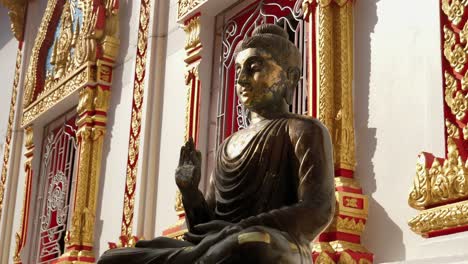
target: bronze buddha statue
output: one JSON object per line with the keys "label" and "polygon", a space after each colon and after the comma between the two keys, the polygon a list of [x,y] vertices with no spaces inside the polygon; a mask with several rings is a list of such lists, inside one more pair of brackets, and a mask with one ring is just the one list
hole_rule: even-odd
{"label": "bronze buddha statue", "polygon": [[98,262],[102,264],[117,263],[172,263],[176,264],[203,263],[312,263],[312,259],[309,244],[326,226],[332,218],[335,204],[334,189],[334,174],[331,139],[327,130],[318,120],[289,113],[288,106],[291,102],[294,90],[300,77],[301,59],[300,51],[288,40],[287,33],[278,26],[266,24],[256,28],[251,36],[239,44],[236,51],[237,93],[239,100],[250,112],[251,125],[233,134],[220,145],[217,154],[215,167],[206,197],[199,190],[201,156],[190,139],[182,148],[176,175],[176,182],[181,192],[185,210],[188,230],[183,241],[161,237],[147,241],[139,241],[134,248],[113,249],[105,252]]}

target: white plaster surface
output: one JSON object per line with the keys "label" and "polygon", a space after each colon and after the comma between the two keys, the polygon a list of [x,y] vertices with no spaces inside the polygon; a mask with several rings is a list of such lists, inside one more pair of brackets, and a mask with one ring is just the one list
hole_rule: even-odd
{"label": "white plaster surface", "polygon": [[442,105],[441,54],[440,43],[438,1],[434,0],[361,0],[356,2],[355,11],[355,108],[356,116],[357,168],[356,175],[370,200],[369,218],[363,241],[370,251],[375,252],[375,263],[462,263],[458,256],[468,259],[467,254],[468,233],[464,233],[436,238],[424,239],[411,232],[406,222],[418,212],[409,207],[407,201],[415,172],[417,154],[422,151],[431,152],[437,156],[444,157],[444,131]]}
{"label": "white plaster surface", "polygon": [[16,56],[18,45],[18,41],[14,38],[13,34],[10,30],[10,23],[8,15],[8,10],[4,7],[0,5],[0,32],[2,32],[0,35],[0,57],[2,61],[0,64],[0,80],[2,84],[0,90],[0,160],[3,161],[4,146],[7,129],[8,119],[10,108],[10,104],[16,61]]}
{"label": "white plaster surface", "polygon": [[174,173],[178,163],[180,148],[184,144],[185,126],[185,107],[187,99],[187,91],[184,78],[185,72],[185,62],[184,64],[185,52],[184,48],[185,42],[185,34],[183,30],[179,25],[175,23],[177,15],[177,1],[171,0],[169,8],[168,38],[167,43],[165,70],[165,74],[162,117],[159,169],[158,176],[156,217],[155,236],[161,235],[163,231],[175,223],[177,219],[174,208],[175,202],[176,186],[174,178]]}

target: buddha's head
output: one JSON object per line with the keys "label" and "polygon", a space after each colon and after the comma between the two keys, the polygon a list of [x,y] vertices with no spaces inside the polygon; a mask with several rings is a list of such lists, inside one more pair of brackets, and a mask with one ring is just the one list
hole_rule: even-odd
{"label": "buddha's head", "polygon": [[236,91],[240,102],[250,110],[255,112],[262,111],[266,112],[277,111],[284,111],[291,102],[294,90],[300,77],[300,70],[302,65],[300,52],[294,44],[288,40],[288,35],[283,29],[278,26],[270,24],[264,24],[256,28],[250,37],[242,41],[237,47],[235,52],[236,56],[235,64],[237,77]]}

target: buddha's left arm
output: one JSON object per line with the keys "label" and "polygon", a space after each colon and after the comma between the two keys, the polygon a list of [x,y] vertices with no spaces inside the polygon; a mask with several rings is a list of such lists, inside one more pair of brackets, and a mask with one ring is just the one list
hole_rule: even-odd
{"label": "buddha's left arm", "polygon": [[297,236],[304,235],[308,240],[313,240],[329,222],[333,216],[335,204],[334,189],[334,171],[332,151],[332,146],[329,133],[324,126],[315,120],[291,120],[289,134],[292,144],[291,157],[294,161],[298,184],[297,188],[298,200],[296,204],[267,212],[243,220],[239,223],[241,227],[245,228],[250,226],[261,225],[272,227],[289,233]]}

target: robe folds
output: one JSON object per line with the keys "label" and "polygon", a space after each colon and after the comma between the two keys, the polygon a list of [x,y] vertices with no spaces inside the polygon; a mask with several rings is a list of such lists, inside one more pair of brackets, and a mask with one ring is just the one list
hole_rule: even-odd
{"label": "robe folds", "polygon": [[[251,133],[251,137],[239,137],[239,131],[225,140],[218,149],[215,167],[206,199],[201,206],[192,204],[188,201],[184,200],[189,232],[195,232],[194,226],[212,221],[220,221],[233,224],[215,232],[209,232],[198,244],[185,241],[180,241],[162,237],[137,243],[136,248],[113,249],[104,253],[98,264],[129,263],[160,264],[218,263],[312,263],[309,244],[329,222],[333,214],[335,202],[334,197],[333,162],[331,141],[327,130],[318,120],[289,113],[277,118],[261,121],[255,130],[255,125],[240,133]],[[245,141],[238,145],[242,148],[233,156],[228,150],[235,141],[241,139]]]}

